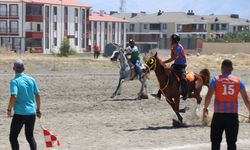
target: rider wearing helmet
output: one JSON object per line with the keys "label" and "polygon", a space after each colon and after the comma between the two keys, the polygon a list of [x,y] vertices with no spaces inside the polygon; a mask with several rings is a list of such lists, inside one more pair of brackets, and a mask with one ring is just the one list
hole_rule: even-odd
{"label": "rider wearing helmet", "polygon": [[131,55],[131,59],[130,59],[132,63],[135,67],[135,70],[137,74],[141,77],[142,72],[141,68],[142,64],[141,66],[140,54],[138,49],[136,45],[135,47],[135,41],[132,39],[130,39],[129,42],[129,47],[125,50],[127,50],[127,54],[125,55]]}
{"label": "rider wearing helmet", "polygon": [[[189,91],[188,87],[188,83],[186,77],[186,70],[185,70],[187,65],[187,61],[185,51],[183,47],[179,42],[180,42],[180,36],[176,34],[173,34],[171,37],[171,57],[165,61],[163,62],[165,63],[169,63],[173,61],[175,62],[172,65],[172,67],[175,73],[180,77],[180,81],[183,88],[183,100],[186,100],[188,97],[188,91]],[[160,99],[161,95],[161,90],[159,90],[157,94],[153,94],[151,95],[157,98]]]}

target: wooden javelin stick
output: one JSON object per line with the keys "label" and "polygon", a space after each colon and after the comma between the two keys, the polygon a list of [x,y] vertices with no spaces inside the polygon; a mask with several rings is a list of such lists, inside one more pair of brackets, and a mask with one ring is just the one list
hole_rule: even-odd
{"label": "wooden javelin stick", "polygon": [[250,118],[248,116],[241,114],[238,113],[238,115],[245,118]]}

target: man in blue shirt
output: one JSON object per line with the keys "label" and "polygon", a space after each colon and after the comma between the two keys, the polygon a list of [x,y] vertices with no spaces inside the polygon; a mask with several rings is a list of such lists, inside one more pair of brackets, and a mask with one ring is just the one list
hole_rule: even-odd
{"label": "man in blue shirt", "polygon": [[[176,34],[172,34],[171,37],[171,57],[163,62],[165,63],[169,63],[173,61],[175,62],[172,65],[172,67],[175,73],[179,76],[181,85],[183,87],[183,91],[182,96],[183,94],[183,100],[185,100],[188,98],[189,90],[188,83],[186,78],[186,74],[187,60],[185,51],[183,47],[179,42],[180,42],[180,36]],[[159,90],[157,94],[150,94],[160,100],[161,96],[161,90]]]}
{"label": "man in blue shirt", "polygon": [[24,124],[25,126],[25,134],[26,138],[29,143],[30,147],[31,150],[37,150],[36,142],[33,134],[36,116],[40,118],[41,116],[40,105],[40,101],[39,90],[35,81],[33,78],[28,76],[23,73],[24,69],[24,65],[22,60],[17,60],[14,64],[13,69],[15,72],[15,76],[10,82],[10,94],[11,94],[7,112],[8,117],[12,117],[12,109],[14,106],[14,113],[11,125],[9,139],[11,144],[12,150],[19,150],[18,136],[23,126]]}

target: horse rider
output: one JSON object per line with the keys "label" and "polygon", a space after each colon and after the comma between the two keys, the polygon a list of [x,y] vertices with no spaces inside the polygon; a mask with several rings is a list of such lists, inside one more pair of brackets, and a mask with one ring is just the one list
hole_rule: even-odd
{"label": "horse rider", "polygon": [[131,58],[130,59],[132,63],[135,67],[135,70],[137,74],[141,77],[142,77],[142,71],[141,67],[142,67],[140,56],[140,53],[137,47],[136,45],[135,47],[135,41],[132,39],[129,40],[129,45],[126,49],[126,56],[131,55]]}
{"label": "horse rider", "polygon": [[[172,67],[174,71],[178,76],[180,79],[181,85],[183,88],[183,100],[186,100],[188,97],[188,90],[189,92],[188,83],[186,77],[186,70],[187,62],[186,55],[185,51],[183,47],[179,42],[180,42],[180,36],[176,34],[172,34],[171,37],[171,57],[163,62],[165,63],[169,63],[173,61],[175,62],[172,65]],[[160,89],[157,94],[150,94],[160,100],[162,91]]]}

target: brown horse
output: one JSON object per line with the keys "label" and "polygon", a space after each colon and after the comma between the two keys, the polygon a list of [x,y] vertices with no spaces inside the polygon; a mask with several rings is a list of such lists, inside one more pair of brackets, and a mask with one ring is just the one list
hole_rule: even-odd
{"label": "brown horse", "polygon": [[[180,113],[179,107],[181,91],[180,84],[180,82],[177,76],[174,72],[172,68],[167,68],[165,64],[158,58],[157,53],[155,53],[155,55],[150,57],[147,60],[145,65],[146,69],[145,69],[148,73],[152,70],[154,70],[158,80],[162,94],[165,96],[166,100],[170,105],[176,114],[178,118],[178,120],[182,123],[183,119]],[[199,74],[193,73],[193,77],[192,81],[188,80],[189,86],[189,97],[187,98],[195,98],[197,102],[197,104],[200,104],[202,100],[200,93],[202,89],[203,84],[204,85],[208,86],[210,81],[210,73],[208,69],[202,69]]]}

